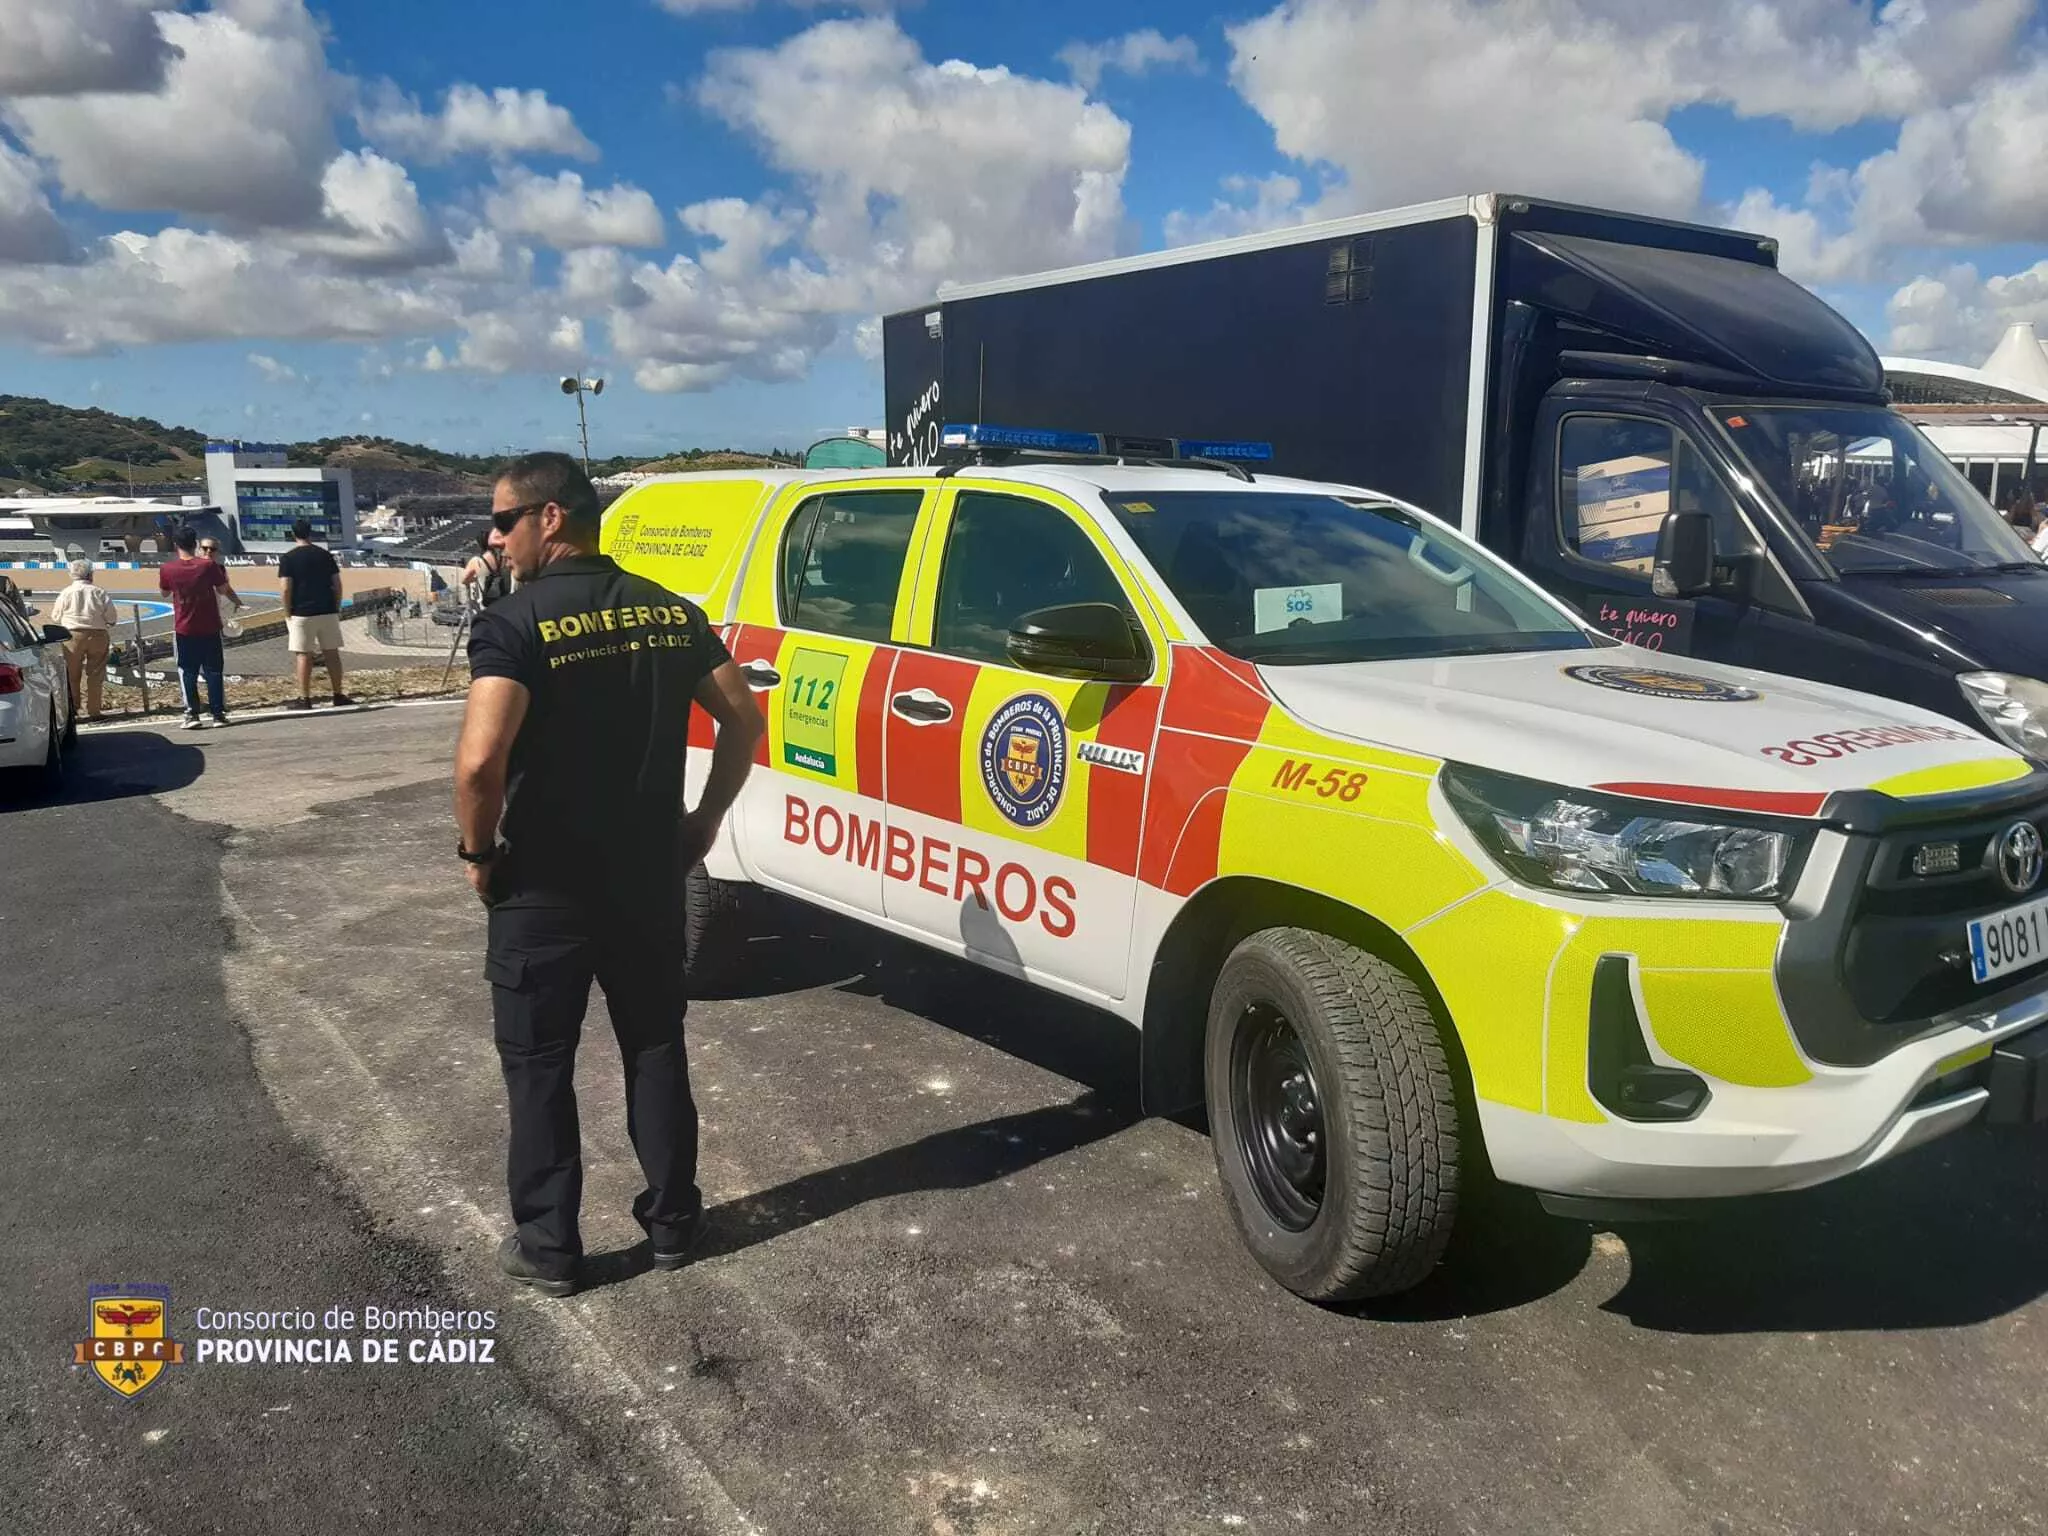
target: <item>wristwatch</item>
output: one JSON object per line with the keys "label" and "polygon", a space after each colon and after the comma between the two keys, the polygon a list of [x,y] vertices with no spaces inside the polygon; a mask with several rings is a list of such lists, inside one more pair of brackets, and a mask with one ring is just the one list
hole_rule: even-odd
{"label": "wristwatch", "polygon": [[495,845],[486,851],[478,852],[470,852],[458,840],[457,857],[466,863],[478,865],[493,863],[499,855],[499,848]]}

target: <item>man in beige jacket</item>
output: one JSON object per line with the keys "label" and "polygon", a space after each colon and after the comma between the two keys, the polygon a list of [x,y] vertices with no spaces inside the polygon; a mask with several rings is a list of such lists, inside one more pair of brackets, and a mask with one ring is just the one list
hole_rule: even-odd
{"label": "man in beige jacket", "polygon": [[113,626],[118,622],[114,604],[105,591],[94,584],[94,564],[88,560],[76,560],[69,565],[73,581],[60,591],[49,614],[49,621],[72,632],[65,645],[70,692],[75,707],[81,696],[81,673],[85,682],[86,719],[96,721],[102,718],[103,691]]}

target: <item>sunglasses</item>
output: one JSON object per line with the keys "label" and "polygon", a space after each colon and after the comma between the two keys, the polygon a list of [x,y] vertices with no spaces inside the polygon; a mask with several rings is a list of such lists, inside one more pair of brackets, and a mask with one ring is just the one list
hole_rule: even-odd
{"label": "sunglasses", "polygon": [[490,515],[493,526],[498,533],[509,536],[524,517],[551,505],[551,501],[544,500],[508,509],[492,511]]}
{"label": "sunglasses", "polygon": [[209,543],[199,545],[200,552],[210,554],[218,552],[218,546],[214,544]]}

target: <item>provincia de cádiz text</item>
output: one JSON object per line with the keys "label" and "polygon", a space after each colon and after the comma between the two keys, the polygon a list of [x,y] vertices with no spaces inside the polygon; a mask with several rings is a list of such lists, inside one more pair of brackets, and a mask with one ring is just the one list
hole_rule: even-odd
{"label": "provincia de c\u00e1diz text", "polygon": [[497,1317],[495,1311],[428,1307],[396,1308],[367,1304],[355,1307],[336,1305],[325,1308],[249,1309],[200,1306],[193,1312],[193,1363],[243,1366],[298,1365],[476,1366],[495,1363]]}

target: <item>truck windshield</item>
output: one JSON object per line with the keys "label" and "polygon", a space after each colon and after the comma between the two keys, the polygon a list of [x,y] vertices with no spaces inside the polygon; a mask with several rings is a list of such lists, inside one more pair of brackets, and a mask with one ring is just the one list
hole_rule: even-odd
{"label": "truck windshield", "polygon": [[1797,524],[1839,574],[1954,574],[2003,568],[2042,569],[2040,560],[1969,482],[1916,428],[1889,410],[1875,408],[1744,406],[1715,412],[1747,464],[1769,486]]}
{"label": "truck windshield", "polygon": [[1300,664],[1587,648],[1596,643],[1520,578],[1405,509],[1377,501],[1316,494],[1218,491],[1150,492],[1108,496],[1113,512],[1210,641],[1237,657],[1269,664]]}

